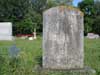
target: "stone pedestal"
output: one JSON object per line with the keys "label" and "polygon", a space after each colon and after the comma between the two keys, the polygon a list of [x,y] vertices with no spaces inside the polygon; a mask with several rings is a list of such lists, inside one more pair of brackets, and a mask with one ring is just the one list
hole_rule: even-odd
{"label": "stone pedestal", "polygon": [[43,13],[43,68],[50,69],[79,69],[84,67],[84,62],[83,64],[84,59],[84,55],[83,42],[83,16],[82,12],[77,9],[69,7],[63,6],[57,6],[59,7],[55,7],[51,8]]}
{"label": "stone pedestal", "polygon": [[33,32],[33,36],[35,37],[32,38],[37,39],[36,34],[36,32]]}
{"label": "stone pedestal", "polygon": [[96,75],[96,71],[90,67],[87,66],[81,69],[68,69],[70,70],[66,69],[68,70],[64,69],[65,70],[61,69],[45,69],[42,67],[38,65],[37,65],[33,68],[33,72],[34,72],[38,75],[42,75],[40,74],[46,75],[50,74],[50,75],[54,74],[52,75]]}

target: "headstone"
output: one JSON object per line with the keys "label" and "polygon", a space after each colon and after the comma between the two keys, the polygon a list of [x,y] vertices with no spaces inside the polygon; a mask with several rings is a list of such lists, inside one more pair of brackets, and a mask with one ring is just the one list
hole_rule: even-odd
{"label": "headstone", "polygon": [[29,40],[34,40],[34,38],[33,37],[29,37]]}
{"label": "headstone", "polygon": [[95,34],[95,38],[97,39],[100,38],[100,36],[97,34]]}
{"label": "headstone", "polygon": [[8,22],[1,22],[0,25],[0,40],[12,40],[13,39],[12,34],[12,23]]}
{"label": "headstone", "polygon": [[15,43],[14,45],[12,45],[9,49],[9,56],[12,58],[16,58],[18,56],[20,49],[16,47]]}
{"label": "headstone", "polygon": [[77,9],[75,8],[64,6],[57,6],[59,7],[55,7],[51,8],[43,13],[43,68],[48,69],[79,69],[84,67],[84,57],[83,40],[83,13]]}
{"label": "headstone", "polygon": [[100,38],[98,34],[90,33],[88,33],[87,36],[87,38],[92,39],[96,39]]}

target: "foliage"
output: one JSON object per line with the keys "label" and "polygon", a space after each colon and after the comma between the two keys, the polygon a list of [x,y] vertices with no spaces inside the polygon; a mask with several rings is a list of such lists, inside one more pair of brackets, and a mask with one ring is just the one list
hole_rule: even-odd
{"label": "foliage", "polygon": [[28,11],[29,4],[28,0],[0,0],[0,21],[12,21],[13,22],[21,19],[25,17],[24,16]]}
{"label": "foliage", "polygon": [[92,16],[93,14],[92,9],[93,11],[93,0],[84,0],[78,4],[79,8],[84,12],[84,19],[85,27],[84,25],[85,29],[85,33],[87,34],[87,33],[92,31],[93,20]]}
{"label": "foliage", "polygon": [[74,0],[47,0],[47,8],[50,8],[55,6],[64,5],[72,5],[72,1]]}
{"label": "foliage", "polygon": [[93,32],[99,34],[100,36],[100,15],[95,18],[93,28]]}
{"label": "foliage", "polygon": [[54,0],[55,4],[58,5],[72,5],[72,1],[74,0]]}
{"label": "foliage", "polygon": [[[3,22],[9,21],[13,23],[13,29],[14,29],[13,31],[14,35],[15,33],[16,35],[19,30],[22,34],[23,33],[22,28],[22,27],[26,27],[23,25],[27,25],[28,22],[28,26],[30,24],[29,17],[26,17],[27,13],[28,15],[30,5],[29,0],[0,0],[0,21]],[[28,18],[28,20],[25,19]],[[27,24],[26,22],[27,20]],[[17,24],[18,22],[18,26]],[[20,24],[20,28],[19,26]]]}
{"label": "foliage", "polygon": [[[4,22],[9,21],[13,23],[13,33],[14,35],[19,34],[33,34],[31,33],[35,30],[33,29],[37,29],[37,32],[42,32],[42,15],[43,11],[50,8],[54,6],[63,5],[72,5],[72,1],[74,0],[0,0],[0,22]],[[100,17],[100,1],[98,0],[84,0],[78,4],[78,6],[84,13],[84,18],[85,16],[84,20],[85,33],[86,34],[90,32],[92,32],[100,34],[100,21],[99,23]]]}
{"label": "foliage", "polygon": [[93,31],[98,34],[100,34],[100,1],[98,0],[96,0],[95,4],[94,2],[94,7],[95,11],[94,20]]}
{"label": "foliage", "polygon": [[[9,21],[13,23],[13,32],[14,36],[16,34],[30,34],[28,33],[32,34],[34,28],[36,28],[41,31],[43,30],[40,30],[41,25],[42,21],[42,18],[40,14],[38,13],[37,12],[35,9],[33,10],[33,6],[34,7],[36,6],[32,5],[32,1],[30,0],[0,0],[0,21],[3,22]],[[43,3],[42,0],[41,3]],[[37,8],[36,9],[40,9],[38,8]]]}
{"label": "foliage", "polygon": [[100,30],[97,28],[100,28],[100,25],[98,25],[100,22],[98,21],[100,16],[99,12],[100,14],[100,1],[88,0],[84,0],[78,4],[78,6],[81,10],[82,11],[84,12],[84,19],[85,27],[84,25],[85,29],[85,34],[86,34],[90,32],[92,32],[96,33],[100,34],[99,31],[100,33]]}
{"label": "foliage", "polygon": [[32,0],[33,9],[38,13],[42,14],[43,11],[46,7],[47,0]]}
{"label": "foliage", "polygon": [[54,6],[61,5],[62,3],[62,2],[67,4],[68,2],[68,4],[72,2],[71,0],[61,0],[63,1],[58,0],[52,1],[54,0],[0,0],[0,22],[4,22],[9,21],[13,23],[13,33],[14,35],[19,34],[32,34],[32,33],[35,27],[35,30],[36,28],[38,32],[42,32],[42,15],[43,11],[49,8]]}
{"label": "foliage", "polygon": [[13,28],[14,34],[32,34],[33,30],[32,32],[32,20],[30,18],[26,18],[20,21],[21,22],[16,22],[16,23]]}

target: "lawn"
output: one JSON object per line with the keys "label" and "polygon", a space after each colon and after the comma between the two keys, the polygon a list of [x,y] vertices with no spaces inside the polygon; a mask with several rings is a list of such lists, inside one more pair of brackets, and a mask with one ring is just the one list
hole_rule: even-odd
{"label": "lawn", "polygon": [[96,70],[97,74],[98,75],[100,75],[100,39],[93,39],[95,40],[91,39],[93,40],[89,39],[85,39],[85,47],[84,45],[85,53],[85,65],[89,66],[94,69]]}
{"label": "lawn", "polygon": [[[41,56],[42,58],[42,38],[40,37],[39,36],[37,40],[29,41],[28,39],[24,40],[20,39],[17,38],[14,43],[14,41],[0,41],[0,75],[75,75],[67,72],[49,72],[51,73],[44,72],[40,72],[40,69],[42,68],[37,68],[40,66],[37,66],[42,64]],[[84,48],[85,50],[85,66],[88,66],[96,70],[96,75],[100,75],[100,39],[96,39],[92,40],[88,39],[85,39],[84,43],[85,42]],[[16,43],[16,46],[21,49],[20,50],[18,57],[19,58],[13,58],[9,57],[9,51],[8,51],[9,49],[8,48],[14,44]],[[81,75],[82,75],[84,74],[79,74]],[[77,75],[78,75],[78,74],[74,74]]]}

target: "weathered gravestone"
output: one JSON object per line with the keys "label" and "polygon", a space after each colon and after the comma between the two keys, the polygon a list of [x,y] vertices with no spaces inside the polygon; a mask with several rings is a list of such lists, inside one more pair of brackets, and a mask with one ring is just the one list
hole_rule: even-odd
{"label": "weathered gravestone", "polygon": [[12,23],[8,22],[1,22],[0,25],[0,40],[12,40]]}
{"label": "weathered gravestone", "polygon": [[83,16],[82,12],[75,8],[64,6],[57,6],[59,7],[54,7],[48,10],[43,13],[43,68],[48,69],[79,69],[84,67],[84,57],[83,40]]}

